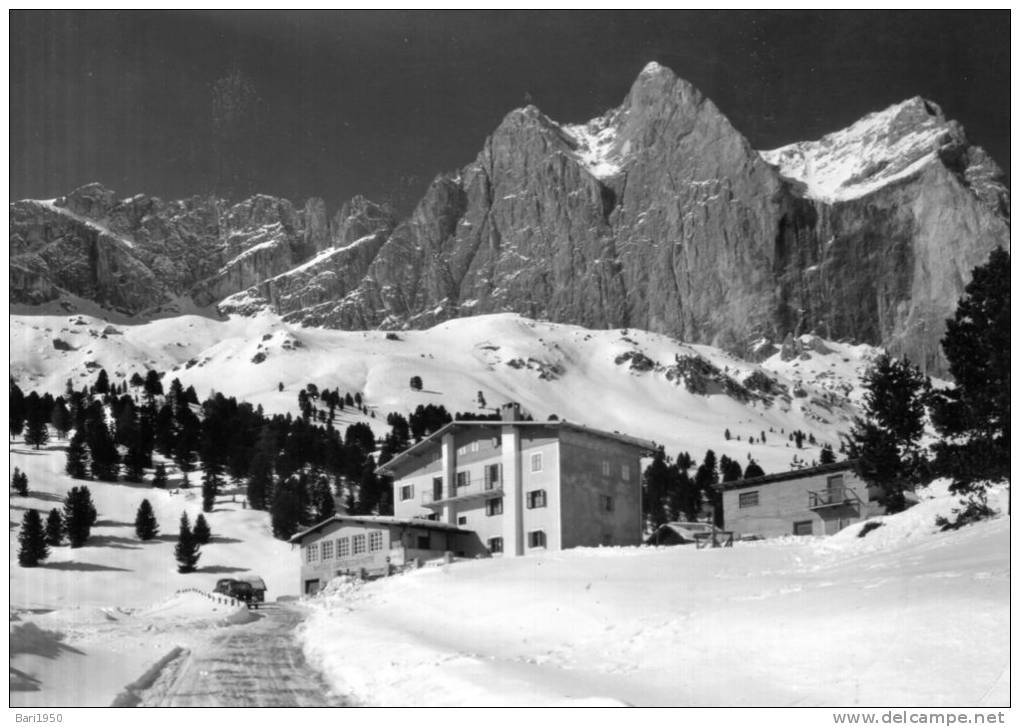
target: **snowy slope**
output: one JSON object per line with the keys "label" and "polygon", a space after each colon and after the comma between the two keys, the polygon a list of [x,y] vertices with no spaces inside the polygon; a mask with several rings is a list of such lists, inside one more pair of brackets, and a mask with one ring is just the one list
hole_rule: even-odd
{"label": "snowy slope", "polygon": [[804,183],[809,197],[829,202],[848,200],[863,196],[882,187],[916,173],[936,159],[939,149],[950,142],[962,140],[962,132],[955,123],[946,121],[940,108],[932,102],[916,97],[864,117],[847,128],[827,135],[816,141],[799,142],[773,150],[760,152],[765,161],[777,166],[783,175]]}
{"label": "snowy slope", "polygon": [[434,567],[364,585],[334,580],[329,593],[307,601],[316,611],[304,628],[305,650],[338,689],[365,704],[395,706],[607,705],[672,706],[1001,706],[1009,704],[1009,518],[1004,518],[950,533],[934,533],[933,512],[946,512],[953,501],[943,496],[917,510],[887,518],[884,526],[860,540],[856,525],[835,538],[786,538],[706,551],[683,547],[578,549],[528,558],[486,560]]}
{"label": "snowy slope", "polygon": [[[88,316],[11,316],[11,374],[23,389],[61,393],[69,377],[77,389],[92,383],[102,366],[116,382],[153,367],[194,387],[202,399],[215,390],[262,405],[267,412],[297,412],[297,391],[308,383],[363,394],[375,418],[366,419],[380,435],[386,432],[385,415],[392,411],[407,413],[420,404],[443,404],[450,411],[479,411],[478,391],[490,407],[517,400],[538,420],[553,414],[570,421],[650,439],[665,445],[670,456],[686,449],[698,460],[709,447],[744,464],[751,456],[770,472],[786,469],[795,453],[808,462],[818,457],[818,447],[792,448],[788,433],[799,428],[835,446],[856,410],[858,377],[875,353],[875,348],[817,341],[801,356],[784,362],[778,353],[759,366],[777,383],[779,393],[743,400],[724,394],[718,385],[709,385],[705,394],[692,393],[670,372],[678,357],[698,355],[739,384],[759,367],[710,347],[687,345],[665,336],[634,330],[594,331],[575,326],[537,322],[510,313],[452,320],[425,331],[402,331],[394,341],[381,331],[349,332],[299,327],[266,314],[220,321],[186,315],[133,326],[110,324]],[[423,391],[411,391],[407,382],[414,375],[423,377]],[[346,422],[365,419],[346,411]],[[722,436],[727,428],[734,437],[728,442]],[[56,338],[65,349],[54,348]]]}
{"label": "snowy slope", "polygon": [[[188,476],[196,486],[188,490],[161,490],[142,485],[75,481],[64,474],[66,441],[55,440],[38,452],[15,439],[10,448],[11,467],[18,467],[29,476],[30,497],[11,496],[9,526],[12,703],[17,706],[108,706],[121,690],[171,649],[196,643],[206,630],[246,620],[247,611],[191,593],[177,594],[182,589],[212,590],[218,579],[242,572],[258,573],[267,582],[269,599],[297,592],[292,547],[271,537],[268,513],[244,510],[227,489],[207,518],[213,533],[212,541],[203,547],[197,573],[177,574],[173,553],[180,515],[185,510],[193,524],[201,508],[199,471]],[[99,519],[86,546],[72,550],[68,545],[54,548],[42,567],[22,568],[17,564],[18,534],[25,510],[36,509],[44,516],[53,508],[59,508],[68,488],[85,483],[90,488]],[[138,541],[132,525],[141,499],[149,498],[160,526],[160,536],[149,542]],[[169,466],[171,489],[180,485],[180,473]]]}

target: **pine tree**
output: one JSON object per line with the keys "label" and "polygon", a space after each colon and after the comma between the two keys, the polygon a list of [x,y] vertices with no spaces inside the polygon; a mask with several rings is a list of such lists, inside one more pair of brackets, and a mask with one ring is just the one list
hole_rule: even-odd
{"label": "pine tree", "polygon": [[55,402],[50,415],[50,421],[57,433],[58,437],[64,438],[72,427],[72,421],[70,413],[62,397],[58,397]]}
{"label": "pine tree", "polygon": [[211,537],[211,530],[203,514],[200,513],[197,518],[192,533],[195,541],[200,544],[207,544]]}
{"label": "pine tree", "polygon": [[220,465],[215,462],[207,462],[205,466],[202,483],[202,499],[204,512],[212,512],[222,481]]}
{"label": "pine tree", "polygon": [[65,471],[71,477],[77,479],[89,479],[88,471],[89,467],[89,458],[84,434],[81,430],[77,430],[70,440],[66,454],[66,460]]}
{"label": "pine tree", "polygon": [[49,435],[46,416],[38,405],[31,408],[28,413],[27,425],[25,431],[25,443],[33,445],[36,450],[49,441]]}
{"label": "pine tree", "polygon": [[104,394],[109,393],[110,387],[108,375],[105,369],[101,369],[97,377],[94,387],[95,392],[98,394]]}
{"label": "pine tree", "polygon": [[952,478],[951,490],[957,493],[972,493],[983,489],[981,482],[1008,478],[1010,466],[1010,255],[1000,247],[992,251],[986,263],[974,269],[953,318],[948,320],[942,347],[956,385],[953,389],[938,392],[932,396],[932,421],[942,440],[934,446],[936,473]]}
{"label": "pine tree", "polygon": [[642,509],[645,515],[646,528],[652,530],[667,522],[666,499],[670,484],[669,468],[666,459],[664,448],[660,446],[653,456],[653,460],[645,470],[643,478],[643,498]]}
{"label": "pine tree", "polygon": [[90,536],[92,527],[97,520],[97,513],[91,498],[91,494],[87,486],[72,487],[65,497],[64,504],[64,519],[65,529],[71,548],[80,547],[86,543]]}
{"label": "pine tree", "polygon": [[29,495],[28,479],[26,474],[21,472],[19,468],[15,467],[11,480],[11,488],[19,495],[25,497]]}
{"label": "pine tree", "polygon": [[715,453],[711,450],[707,450],[702,463],[696,470],[695,481],[698,491],[702,493],[704,500],[712,505],[715,521],[718,526],[722,527],[722,495],[712,486],[718,483],[719,475],[717,470]]}
{"label": "pine tree", "polygon": [[31,508],[24,515],[19,536],[20,549],[18,555],[18,562],[23,567],[35,567],[50,554],[46,542],[43,524],[39,512]]}
{"label": "pine tree", "polygon": [[836,457],[830,444],[827,443],[822,446],[819,458],[819,463],[823,465],[837,462],[836,461]]}
{"label": "pine tree", "polygon": [[738,480],[743,477],[743,472],[739,462],[735,461],[724,455],[720,458],[720,469],[721,477],[723,482],[729,482]]}
{"label": "pine tree", "polygon": [[298,483],[295,478],[288,478],[287,480],[279,482],[276,488],[270,509],[271,521],[274,536],[283,540],[288,539],[298,531],[302,518],[301,498],[297,491]]}
{"label": "pine tree", "polygon": [[62,544],[64,533],[64,527],[63,518],[58,508],[53,508],[50,512],[47,519],[45,529],[45,538],[48,545],[56,547]]}
{"label": "pine tree", "polygon": [[751,460],[745,469],[744,474],[744,479],[749,479],[753,477],[757,477],[764,476],[764,471],[756,461]]}
{"label": "pine tree", "polygon": [[124,461],[124,479],[129,482],[135,482],[139,483],[144,481],[146,461],[146,457],[145,453],[142,449],[140,443],[136,441],[129,448]]}
{"label": "pine tree", "polygon": [[898,512],[905,508],[904,490],[912,488],[923,477],[925,464],[919,444],[923,431],[924,407],[928,382],[918,369],[905,359],[894,359],[884,354],[877,358],[864,377],[864,417],[856,417],[848,439],[848,445],[856,474],[869,484],[883,488],[885,508],[890,512]]}
{"label": "pine tree", "polygon": [[153,487],[166,489],[168,479],[164,463],[160,462],[155,465],[155,469],[152,482]]}
{"label": "pine tree", "polygon": [[148,499],[143,499],[138,508],[135,521],[135,531],[138,538],[145,541],[155,538],[159,531],[158,523],[155,517],[153,509]]}
{"label": "pine tree", "polygon": [[181,516],[178,541],[174,551],[175,558],[178,564],[178,573],[184,573],[194,572],[198,561],[201,555],[199,545],[192,532],[186,511]]}
{"label": "pine tree", "polygon": [[9,429],[11,438],[18,436],[23,432],[26,413],[24,394],[11,377],[9,387]]}

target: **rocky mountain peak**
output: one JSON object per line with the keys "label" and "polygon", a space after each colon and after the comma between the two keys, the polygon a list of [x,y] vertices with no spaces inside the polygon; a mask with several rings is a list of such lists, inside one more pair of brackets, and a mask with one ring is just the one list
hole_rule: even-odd
{"label": "rocky mountain peak", "polygon": [[758,153],[708,97],[664,66],[652,62],[641,71],[621,105],[582,124],[558,124],[532,105],[510,111],[489,137],[475,161],[455,172],[437,176],[407,219],[398,223],[389,208],[355,196],[330,221],[322,199],[313,198],[297,209],[288,201],[259,194],[235,205],[204,197],[165,203],[143,195],[120,201],[102,185],[86,185],[59,201],[11,204],[11,301],[40,303],[69,292],[133,314],[181,297],[231,313],[250,314],[270,306],[291,321],[342,328],[423,327],[453,317],[506,311],[594,328],[635,327],[745,353],[753,343],[816,331],[830,339],[850,338],[886,346],[937,372],[941,368],[939,338],[971,271],[996,245],[1009,246],[1009,194],[999,169],[933,101],[913,97],[818,139]]}

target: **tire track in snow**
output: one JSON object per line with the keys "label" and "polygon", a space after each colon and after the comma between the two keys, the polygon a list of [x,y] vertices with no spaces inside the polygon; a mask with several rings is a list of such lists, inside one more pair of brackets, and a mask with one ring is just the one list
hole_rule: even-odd
{"label": "tire track in snow", "polygon": [[192,649],[188,655],[170,665],[141,698],[141,706],[154,707],[323,707],[346,706],[345,701],[333,694],[321,675],[307,664],[302,651],[294,637],[294,630],[304,617],[296,608],[275,604],[266,604],[258,611],[262,618],[249,624],[230,627],[212,639],[208,645]]}

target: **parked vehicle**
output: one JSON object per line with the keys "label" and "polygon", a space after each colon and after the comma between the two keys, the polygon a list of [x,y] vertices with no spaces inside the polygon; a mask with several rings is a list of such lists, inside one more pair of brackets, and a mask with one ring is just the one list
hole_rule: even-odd
{"label": "parked vehicle", "polygon": [[258,599],[251,584],[245,581],[226,578],[228,579],[221,579],[217,582],[214,592],[245,602],[249,608],[257,608]]}

